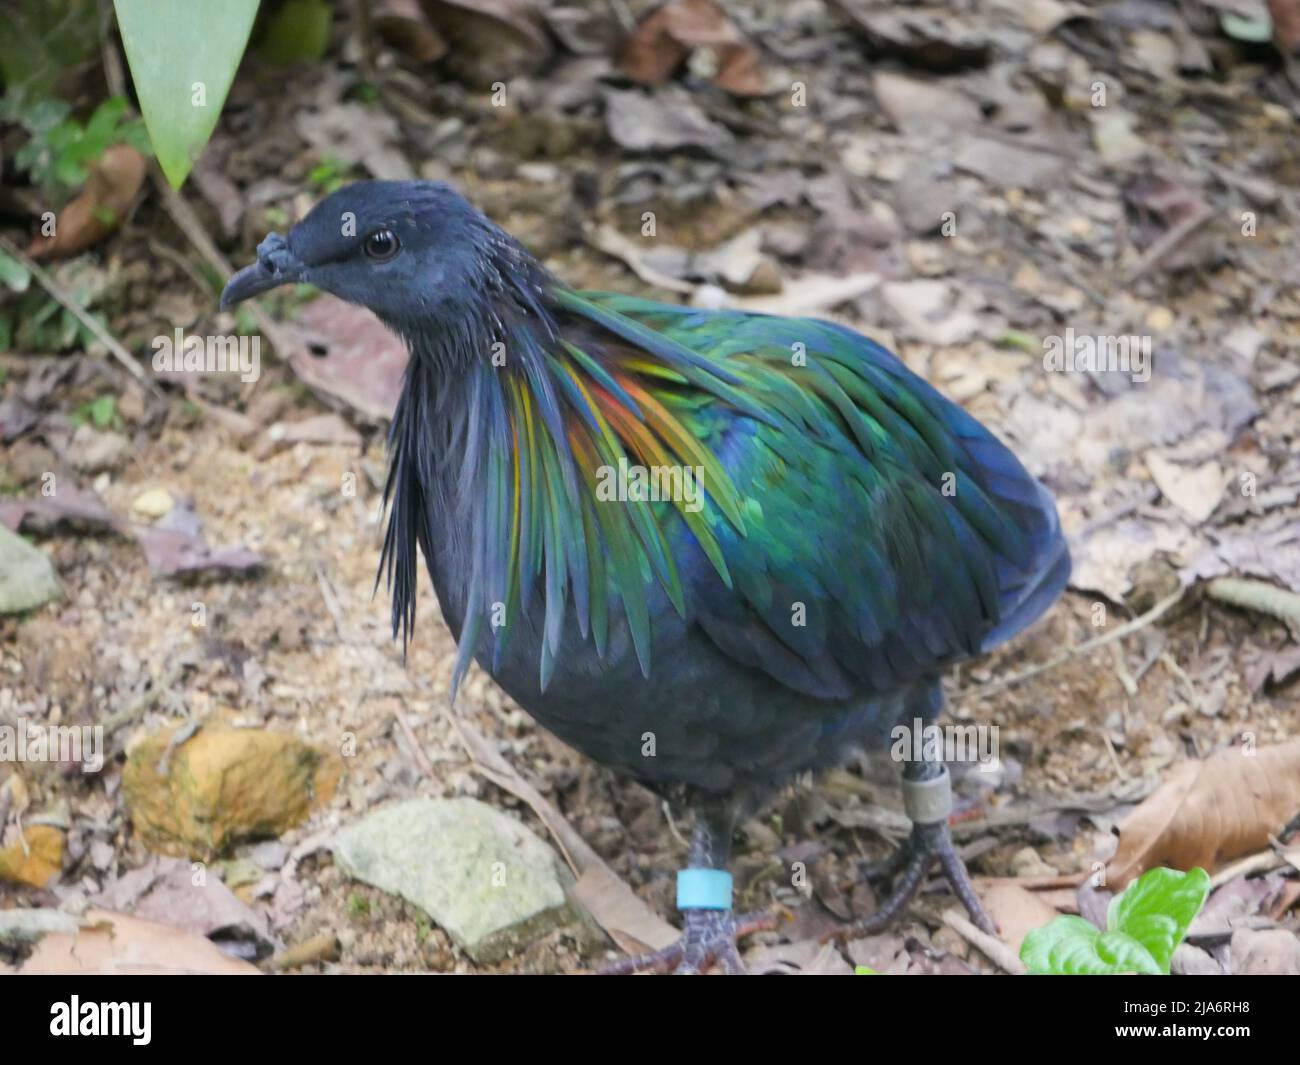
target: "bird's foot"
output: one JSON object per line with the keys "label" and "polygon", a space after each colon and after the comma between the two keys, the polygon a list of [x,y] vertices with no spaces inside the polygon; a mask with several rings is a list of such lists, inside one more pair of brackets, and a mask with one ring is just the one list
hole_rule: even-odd
{"label": "bird's foot", "polygon": [[620,960],[599,970],[599,975],[624,975],[642,972],[666,972],[671,970],[677,974],[702,974],[714,966],[731,975],[743,975],[746,971],[737,948],[737,940],[759,930],[770,930],[776,927],[777,915],[761,912],[739,915],[730,910],[689,909],[684,911],[685,925],[681,939],[665,949]]}
{"label": "bird's foot", "polygon": [[936,862],[956,895],[970,915],[972,922],[983,931],[995,936],[998,930],[978,898],[965,865],[955,848],[947,821],[924,824],[914,824],[911,837],[891,857],[867,870],[868,880],[877,877],[892,880],[893,892],[874,913],[831,934],[828,939],[844,939],[876,934],[892,923],[919,892],[927,875]]}

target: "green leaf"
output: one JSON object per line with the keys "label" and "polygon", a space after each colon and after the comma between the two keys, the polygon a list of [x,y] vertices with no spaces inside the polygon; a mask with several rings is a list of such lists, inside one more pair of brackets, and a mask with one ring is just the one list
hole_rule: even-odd
{"label": "green leaf", "polygon": [[117,17],[136,91],[156,156],[171,185],[179,189],[212,134],[247,43],[259,0],[225,0],[221,3],[160,4],[152,0],[115,0]]}
{"label": "green leaf", "polygon": [[0,282],[14,292],[21,293],[28,289],[31,279],[31,274],[22,263],[0,249]]}
{"label": "green leaf", "polygon": [[1021,331],[1009,329],[998,338],[998,345],[1005,347],[1012,347],[1023,351],[1034,352],[1042,350],[1042,344],[1034,337]]}
{"label": "green leaf", "polygon": [[1252,43],[1266,43],[1273,37],[1273,22],[1267,9],[1261,9],[1257,17],[1243,17],[1227,11],[1220,12],[1221,27],[1229,37]]}
{"label": "green leaf", "polygon": [[1108,931],[1102,932],[1082,917],[1063,915],[1026,936],[1019,955],[1032,973],[1058,975],[1108,975],[1126,973],[1169,975],[1172,954],[1207,897],[1210,877],[1200,868],[1184,873],[1163,868],[1148,871],[1111,902],[1108,914]]}
{"label": "green leaf", "polygon": [[105,395],[99,397],[89,404],[89,414],[95,426],[102,429],[112,425],[116,416],[116,401],[113,395]]}
{"label": "green leaf", "polygon": [[86,124],[84,136],[90,147],[90,154],[99,155],[107,148],[121,120],[125,116],[128,105],[126,99],[120,96],[114,96],[106,99],[98,106]]}
{"label": "green leaf", "polygon": [[5,88],[5,103],[19,106],[51,95],[59,80],[97,53],[99,23],[96,0],[7,0],[0,22],[0,76]]}
{"label": "green leaf", "polygon": [[1101,932],[1087,920],[1077,916],[1065,915],[1056,918],[1046,926],[1028,933],[1019,954],[1031,973],[1054,975],[1102,975],[1132,972],[1159,974],[1159,966],[1138,942],[1121,933]]}
{"label": "green leaf", "polygon": [[1160,966],[1162,972],[1168,975],[1173,951],[1182,940],[1189,926],[1203,905],[1210,889],[1210,879],[1205,870],[1197,868],[1185,873],[1165,868],[1156,868],[1148,871],[1111,902],[1108,913],[1108,925],[1140,942]]}

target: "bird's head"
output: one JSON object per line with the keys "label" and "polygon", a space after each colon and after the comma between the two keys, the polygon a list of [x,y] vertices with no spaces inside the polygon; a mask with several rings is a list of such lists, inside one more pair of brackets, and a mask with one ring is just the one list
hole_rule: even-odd
{"label": "bird's head", "polygon": [[220,296],[223,309],[284,284],[306,282],[369,310],[407,337],[458,320],[482,301],[486,275],[496,271],[490,259],[505,235],[447,184],[419,181],[365,181],[346,186],[325,198],[284,237],[272,232],[257,247],[257,261],[234,274]]}

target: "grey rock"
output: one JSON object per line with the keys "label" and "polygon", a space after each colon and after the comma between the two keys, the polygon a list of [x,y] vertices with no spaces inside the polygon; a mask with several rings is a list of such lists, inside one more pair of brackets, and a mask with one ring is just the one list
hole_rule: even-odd
{"label": "grey rock", "polygon": [[493,963],[577,918],[566,897],[572,879],[552,849],[519,821],[473,798],[439,799],[420,798],[386,807],[341,830],[331,846],[337,863],[348,875],[421,906],[476,963]]}
{"label": "grey rock", "polygon": [[0,944],[11,947],[38,942],[47,933],[77,933],[80,924],[75,917],[56,909],[13,909],[0,911]]}
{"label": "grey rock", "polygon": [[88,424],[81,424],[74,433],[68,448],[68,459],[75,468],[87,473],[97,473],[114,469],[122,463],[129,445],[128,437],[116,432],[99,430]]}
{"label": "grey rock", "polygon": [[34,609],[62,595],[62,588],[50,560],[45,554],[0,524],[0,614],[14,614]]}

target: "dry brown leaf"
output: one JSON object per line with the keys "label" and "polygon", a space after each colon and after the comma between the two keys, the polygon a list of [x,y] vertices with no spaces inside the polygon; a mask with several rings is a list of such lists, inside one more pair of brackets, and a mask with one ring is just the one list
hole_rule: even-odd
{"label": "dry brown leaf", "polygon": [[1295,934],[1284,929],[1249,929],[1241,928],[1233,932],[1230,949],[1233,975],[1300,975],[1300,943]]}
{"label": "dry brown leaf", "polygon": [[1040,895],[1021,886],[1010,884],[1002,884],[991,887],[981,895],[986,910],[998,927],[1001,939],[1018,954],[1025,937],[1029,932],[1050,923],[1057,915],[1057,911],[1043,900]]}
{"label": "dry brown leaf", "polygon": [[420,5],[428,21],[449,46],[452,57],[470,57],[484,72],[517,71],[521,72],[536,69],[551,54],[551,44],[539,15],[538,6],[533,0],[420,0]]}
{"label": "dry brown leaf", "polygon": [[1163,496],[1195,523],[1199,524],[1207,520],[1217,507],[1231,478],[1216,461],[1207,462],[1195,468],[1175,464],[1156,452],[1146,456],[1146,465]]}
{"label": "dry brown leaf", "polygon": [[[781,293],[774,295],[741,297],[723,293],[722,306],[731,309],[745,310],[758,313],[793,316],[817,314],[825,316],[831,308],[854,299],[876,288],[880,282],[880,275],[872,272],[862,272],[844,276],[835,276],[827,274],[811,274],[784,282]],[[723,290],[711,289],[715,294]]]}
{"label": "dry brown leaf", "polygon": [[630,954],[662,949],[677,941],[679,933],[655,914],[634,894],[629,886],[603,865],[588,866],[582,873],[572,890],[575,898],[593,915],[598,915],[598,922],[622,950]]}
{"label": "dry brown leaf", "polygon": [[57,216],[54,235],[36,237],[28,252],[35,260],[71,257],[99,242],[116,228],[125,217],[140,190],[146,174],[146,162],[137,150],[123,143],[108,148],[91,169],[83,192],[63,208]]}
{"label": "dry brown leaf", "polygon": [[984,120],[979,104],[970,96],[950,88],[937,81],[922,80],[886,70],[876,70],[873,75],[872,87],[878,101],[895,128],[906,133],[924,132],[947,128],[974,128]]}
{"label": "dry brown leaf", "polygon": [[622,148],[635,152],[649,152],[694,147],[722,157],[734,150],[736,138],[728,128],[710,118],[686,90],[674,85],[649,94],[638,90],[605,89],[605,121],[610,137]]}
{"label": "dry brown leaf", "polygon": [[74,934],[56,933],[45,936],[20,968],[20,975],[74,974],[79,975],[134,975],[143,974],[176,975],[195,974],[258,975],[259,971],[248,963],[228,957],[209,939],[156,923],[102,910],[90,909],[85,916],[91,926]]}
{"label": "dry brown leaf", "polygon": [[416,0],[382,0],[374,15],[374,26],[388,44],[419,62],[432,63],[447,53],[448,44],[427,21]]}
{"label": "dry brown leaf", "polygon": [[344,401],[354,409],[370,418],[387,421],[392,416],[409,356],[404,344],[370,312],[329,295],[323,295],[306,306],[297,321],[284,327],[293,342],[288,359],[295,373],[308,387]]}
{"label": "dry brown leaf", "polygon": [[737,95],[762,95],[766,90],[766,83],[761,71],[759,54],[735,26],[722,6],[714,0],[671,0],[644,20],[626,41],[620,57],[620,69],[629,77],[643,84],[659,85],[667,81],[694,50],[707,49],[713,53],[716,69],[710,80],[720,88]]}
{"label": "dry brown leaf", "polygon": [[945,6],[900,9],[900,5],[880,5],[871,0],[831,0],[830,6],[842,13],[874,48],[913,64],[931,69],[945,70],[986,63],[991,44],[985,33],[987,19],[957,12]]}
{"label": "dry brown leaf", "polygon": [[174,507],[159,524],[149,525],[129,520],[108,510],[94,493],[69,486],[61,488],[58,496],[0,501],[0,523],[17,532],[30,517],[53,523],[64,521],[108,528],[139,543],[153,572],[163,576],[193,575],[204,571],[250,572],[265,564],[264,557],[239,545],[214,549],[204,541],[200,523],[191,509],[181,506]]}
{"label": "dry brown leaf", "polygon": [[1267,0],[1267,5],[1273,22],[1274,40],[1280,50],[1293,54],[1300,52],[1300,2],[1296,0]]}
{"label": "dry brown leaf", "polygon": [[1198,866],[1212,873],[1226,861],[1261,849],[1300,811],[1300,739],[1256,750],[1252,756],[1242,746],[1223,750],[1202,761],[1188,761],[1178,766],[1166,781],[1121,822],[1119,846],[1107,869],[1107,886],[1117,891],[1146,870],[1163,866],[1185,871]]}
{"label": "dry brown leaf", "polygon": [[275,945],[264,913],[253,909],[218,878],[213,877],[197,885],[191,861],[154,855],[142,865],[108,881],[100,892],[89,899],[95,906],[141,919],[154,921],[170,928],[206,937],[219,933],[223,942],[270,953]]}

